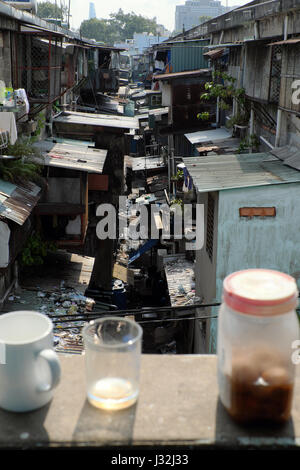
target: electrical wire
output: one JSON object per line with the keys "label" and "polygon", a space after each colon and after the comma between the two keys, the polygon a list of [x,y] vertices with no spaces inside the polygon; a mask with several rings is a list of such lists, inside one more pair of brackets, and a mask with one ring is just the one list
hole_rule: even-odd
{"label": "electrical wire", "polygon": [[196,314],[188,316],[184,315],[183,316],[173,317],[176,311],[180,312],[180,310],[194,310],[198,308],[205,308],[215,306],[220,306],[220,303],[215,303],[211,304],[197,304],[185,306],[168,307],[144,308],[141,312],[141,309],[136,309],[120,310],[116,311],[112,310],[111,311],[105,310],[82,314],[82,316],[75,315],[67,315],[61,316],[48,314],[49,317],[52,321],[55,327],[58,323],[63,330],[69,329],[80,328],[80,325],[63,326],[63,323],[88,322],[104,316],[113,316],[122,318],[126,316],[135,315],[133,316],[142,315],[140,316],[153,313],[173,313],[172,317],[155,318],[151,319],[140,318],[136,321],[140,324],[149,324],[175,322],[189,320],[196,320],[205,321],[217,318],[219,315],[204,315],[200,316]]}
{"label": "electrical wire", "polygon": [[[176,323],[180,321],[193,320],[208,321],[206,320],[214,319],[218,318],[218,315],[210,315],[212,316],[200,317],[196,316],[186,317],[172,318],[145,320],[139,320],[137,323],[141,325],[144,324],[167,323],[169,322],[172,323]],[[55,322],[52,323],[54,323],[54,327],[57,333],[60,330],[70,330],[79,329],[83,327],[78,325],[70,326],[63,326],[60,328],[55,327]],[[62,322],[57,322],[60,323]]]}

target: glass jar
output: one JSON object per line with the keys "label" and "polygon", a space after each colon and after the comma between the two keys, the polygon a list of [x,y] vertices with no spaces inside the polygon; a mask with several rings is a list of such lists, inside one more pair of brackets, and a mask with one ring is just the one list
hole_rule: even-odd
{"label": "glass jar", "polygon": [[223,283],[223,301],[220,308],[218,324],[218,343],[217,347],[218,361],[218,379],[220,400],[231,416],[238,422],[267,421],[284,422],[289,419],[291,411],[294,383],[295,365],[292,359],[292,345],[295,340],[299,340],[299,323],[295,309],[298,304],[298,292],[296,283],[293,277],[277,271],[262,269],[250,269],[236,272],[226,277]]}

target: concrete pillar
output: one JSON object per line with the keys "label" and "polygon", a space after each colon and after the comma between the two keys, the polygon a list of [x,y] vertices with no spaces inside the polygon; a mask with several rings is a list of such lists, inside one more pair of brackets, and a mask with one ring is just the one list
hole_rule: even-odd
{"label": "concrete pillar", "polygon": [[279,147],[280,140],[281,124],[282,114],[282,110],[278,108],[277,113],[277,123],[276,130],[275,143],[275,147]]}

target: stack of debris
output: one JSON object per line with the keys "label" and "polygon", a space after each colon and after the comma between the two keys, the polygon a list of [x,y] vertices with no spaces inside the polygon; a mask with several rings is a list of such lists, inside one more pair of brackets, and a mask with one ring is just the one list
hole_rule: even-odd
{"label": "stack of debris", "polygon": [[8,307],[10,311],[20,309],[19,304],[22,304],[22,308],[26,310],[29,305],[30,309],[38,311],[46,315],[52,320],[54,327],[54,342],[56,350],[62,352],[81,352],[83,348],[82,344],[81,331],[82,327],[88,320],[88,314],[93,312],[96,302],[92,299],[85,296],[80,292],[74,289],[65,286],[63,281],[60,286],[55,289],[43,290],[36,288],[36,290],[30,289],[23,289],[18,292],[18,295],[12,294],[8,299]]}
{"label": "stack of debris", "polygon": [[195,295],[195,286],[194,263],[188,260],[183,255],[176,255],[164,258],[164,264],[170,299],[172,306],[179,306],[192,305],[200,302],[200,298]]}

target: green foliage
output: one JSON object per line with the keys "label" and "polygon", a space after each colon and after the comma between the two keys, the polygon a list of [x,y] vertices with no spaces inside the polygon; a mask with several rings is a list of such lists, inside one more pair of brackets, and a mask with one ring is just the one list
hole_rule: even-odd
{"label": "green foliage", "polygon": [[178,181],[182,180],[184,175],[183,174],[183,170],[177,170],[177,173],[174,175],[173,175],[171,179],[173,180],[171,181]]}
{"label": "green foliage", "polygon": [[39,2],[38,4],[37,15],[41,18],[54,18],[62,20],[66,17],[68,9],[67,7],[60,7],[48,1],[44,2]]}
{"label": "green foliage", "polygon": [[198,113],[197,115],[197,119],[206,120],[208,120],[210,116],[209,112],[201,112],[203,113]]}
{"label": "green foliage", "polygon": [[227,128],[231,128],[235,125],[245,126],[249,123],[248,122],[249,119],[247,114],[239,113],[237,113],[237,114],[226,121],[226,126]]}
{"label": "green foliage", "polygon": [[59,101],[56,101],[56,102],[52,104],[52,109],[55,114],[58,114],[61,110],[59,106]]}
{"label": "green foliage", "polygon": [[175,198],[170,201],[170,209],[173,210],[175,209],[175,211],[177,207],[181,209],[182,211],[183,209],[183,200],[179,198]]}
{"label": "green foliage", "polygon": [[238,154],[246,150],[250,150],[249,149],[253,150],[258,151],[259,147],[259,141],[258,137],[254,134],[253,134],[241,140],[237,151]]}
{"label": "green foliage", "polygon": [[[235,124],[240,125],[247,125],[249,120],[249,113],[246,108],[245,90],[242,88],[237,88],[234,86],[236,79],[224,72],[218,71],[214,71],[212,75],[213,81],[205,83],[205,88],[206,92],[201,95],[201,100],[214,100],[219,98],[219,107],[223,110],[227,110],[231,108],[233,100],[235,100],[237,104],[237,112],[232,118],[227,121],[226,126],[232,128]],[[206,119],[206,113],[201,113],[204,115],[200,115],[200,119]]]}
{"label": "green foliage", "polygon": [[40,175],[42,168],[42,166],[34,161],[37,156],[40,160],[41,155],[38,149],[33,146],[33,144],[38,138],[44,126],[45,121],[44,117],[41,113],[37,119],[37,128],[32,136],[23,136],[17,140],[15,144],[9,144],[5,152],[6,155],[18,157],[14,160],[4,160],[0,161],[0,176],[3,180],[22,185],[28,181],[36,182],[40,186],[44,186],[44,181]]}
{"label": "green foliage", "polygon": [[0,176],[3,180],[11,182],[15,184],[26,184],[26,181],[34,181],[38,182],[38,178],[40,171],[40,166],[32,162],[28,161],[23,162],[21,158],[16,160],[8,160],[0,161]]}
{"label": "green foliage", "polygon": [[90,39],[94,39],[98,42],[102,42],[105,37],[107,44],[112,44],[116,41],[116,37],[113,31],[109,31],[110,27],[109,26],[109,20],[93,18],[89,20],[84,20],[81,24],[80,29],[82,36]]}
{"label": "green foliage", "polygon": [[157,23],[156,18],[150,19],[144,17],[140,15],[136,15],[134,12],[128,13],[124,13],[122,9],[119,9],[119,11],[110,15],[110,19],[99,19],[95,18],[88,20],[84,20],[81,24],[80,28],[82,36],[107,44],[112,44],[119,41],[124,41],[127,39],[133,38],[134,33],[139,33],[146,32],[156,34]]}
{"label": "green foliage", "polygon": [[44,260],[48,253],[49,252],[55,252],[57,250],[55,243],[43,240],[39,232],[34,232],[28,239],[24,248],[21,254],[21,264],[24,266],[36,266],[44,264]]}
{"label": "green foliage", "polygon": [[212,75],[213,81],[205,83],[205,87],[206,93],[201,94],[201,99],[205,100],[209,100],[219,98],[219,105],[221,109],[225,110],[230,108],[230,104],[234,97],[240,106],[244,108],[245,102],[245,90],[242,88],[235,88],[234,83],[235,85],[236,79],[223,72],[218,71],[214,71]]}
{"label": "green foliage", "polygon": [[201,24],[205,22],[210,20],[211,19],[213,18],[210,16],[203,15],[199,17],[199,24]]}

